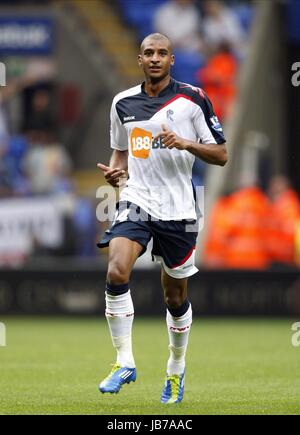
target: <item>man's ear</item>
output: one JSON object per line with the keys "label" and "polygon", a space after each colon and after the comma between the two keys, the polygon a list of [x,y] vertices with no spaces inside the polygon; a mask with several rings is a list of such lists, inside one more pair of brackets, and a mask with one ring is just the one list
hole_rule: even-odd
{"label": "man's ear", "polygon": [[170,63],[172,67],[174,65],[175,61],[175,57],[172,53],[171,58],[171,63]]}
{"label": "man's ear", "polygon": [[138,64],[141,68],[142,64],[142,56],[140,55],[138,55]]}

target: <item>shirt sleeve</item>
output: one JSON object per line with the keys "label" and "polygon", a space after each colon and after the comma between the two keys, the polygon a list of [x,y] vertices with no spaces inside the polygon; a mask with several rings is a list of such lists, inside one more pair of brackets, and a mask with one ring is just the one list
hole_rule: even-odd
{"label": "shirt sleeve", "polygon": [[198,99],[196,109],[194,114],[193,123],[199,139],[201,143],[206,144],[212,143],[213,144],[222,144],[226,142],[223,131],[222,126],[214,112],[212,104],[209,99],[205,94],[204,96]]}
{"label": "shirt sleeve", "polygon": [[114,98],[111,108],[110,117],[111,124],[110,129],[110,142],[111,148],[116,149],[122,151],[126,151],[128,148],[128,141],[127,132],[118,115],[116,108],[116,103]]}

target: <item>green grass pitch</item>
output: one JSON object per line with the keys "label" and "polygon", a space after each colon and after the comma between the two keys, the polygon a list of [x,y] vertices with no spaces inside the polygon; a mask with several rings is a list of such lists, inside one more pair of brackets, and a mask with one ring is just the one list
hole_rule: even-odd
{"label": "green grass pitch", "polygon": [[103,395],[98,392],[98,382],[107,375],[114,357],[105,320],[90,318],[47,318],[1,317],[0,321],[7,325],[7,347],[0,347],[0,414],[150,414],[154,415],[221,414],[300,414],[300,347],[293,347],[291,343],[291,320],[233,319],[194,319],[187,361],[186,389],[184,400],[180,405],[161,405],[159,400],[163,384],[167,355],[167,334],[164,319],[137,319],[134,324],[134,346],[138,377],[135,384],[125,385],[118,395]]}

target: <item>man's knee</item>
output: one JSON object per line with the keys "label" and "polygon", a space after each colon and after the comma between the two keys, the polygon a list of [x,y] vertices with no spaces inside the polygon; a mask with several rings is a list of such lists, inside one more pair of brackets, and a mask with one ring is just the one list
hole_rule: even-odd
{"label": "man's knee", "polygon": [[165,292],[165,302],[167,306],[173,309],[176,309],[182,306],[186,298],[186,296],[183,288],[179,287],[180,288],[166,289]]}
{"label": "man's knee", "polygon": [[187,279],[178,280],[168,276],[163,271],[162,278],[162,285],[164,292],[164,296],[165,302],[168,308],[175,309],[180,308],[185,301],[187,297]]}
{"label": "man's knee", "polygon": [[125,266],[118,262],[112,262],[109,263],[107,275],[107,282],[112,285],[118,285],[128,283],[129,279],[130,272]]}

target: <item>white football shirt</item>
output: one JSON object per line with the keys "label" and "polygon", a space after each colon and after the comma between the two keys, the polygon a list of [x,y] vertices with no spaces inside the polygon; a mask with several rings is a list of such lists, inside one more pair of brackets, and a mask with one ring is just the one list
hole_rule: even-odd
{"label": "white football shirt", "polygon": [[200,89],[171,79],[169,85],[156,97],[149,97],[144,90],[144,84],[131,88],[116,95],[113,101],[111,109],[111,148],[123,151],[128,150],[128,169],[129,177],[125,186],[121,193],[120,200],[133,202],[157,219],[166,220],[196,219],[194,192],[192,180],[192,168],[196,157],[188,151],[165,148],[160,140],[154,142],[153,138],[160,132],[163,124],[179,136],[188,140],[205,144],[223,144],[225,140],[221,126],[213,111],[212,105],[205,93]]}

